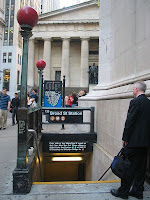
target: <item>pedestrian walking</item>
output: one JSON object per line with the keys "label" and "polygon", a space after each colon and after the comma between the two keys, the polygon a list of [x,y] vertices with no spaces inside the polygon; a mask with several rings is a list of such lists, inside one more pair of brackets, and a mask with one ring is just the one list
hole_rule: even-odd
{"label": "pedestrian walking", "polygon": [[74,101],[72,94],[72,92],[69,96],[67,105],[65,106],[68,107],[72,107],[73,99]]}
{"label": "pedestrian walking", "polygon": [[2,129],[6,129],[7,123],[7,115],[9,109],[10,111],[10,103],[11,105],[10,97],[11,96],[7,95],[7,91],[4,87],[2,94],[0,96],[0,130]]}
{"label": "pedestrian walking", "polygon": [[72,92],[73,102],[72,103],[72,107],[78,106],[78,100],[77,93],[76,92]]}
{"label": "pedestrian walking", "polygon": [[116,197],[119,197],[123,199],[128,199],[128,196],[132,196],[137,198],[138,199],[143,199],[144,184],[146,172],[146,171],[148,148],[150,145],[150,101],[145,95],[146,88],[146,84],[144,82],[140,81],[134,84],[133,88],[133,92],[134,98],[130,103],[126,120],[122,139],[122,143],[125,148],[129,160],[131,164],[126,174],[126,178],[121,179],[121,185],[117,190],[113,189],[111,190],[111,194]]}
{"label": "pedestrian walking", "polygon": [[37,91],[36,89],[33,89],[32,94],[30,96],[29,106],[32,107],[37,107],[38,98]]}
{"label": "pedestrian walking", "polygon": [[12,126],[16,125],[15,124],[15,116],[16,118],[16,122],[18,122],[17,117],[17,112],[19,105],[20,99],[18,97],[18,93],[15,93],[15,98],[13,98],[11,102],[12,114]]}

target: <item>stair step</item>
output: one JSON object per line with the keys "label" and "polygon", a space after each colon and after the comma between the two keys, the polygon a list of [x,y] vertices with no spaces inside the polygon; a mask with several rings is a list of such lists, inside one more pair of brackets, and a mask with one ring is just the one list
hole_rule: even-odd
{"label": "stair step", "polygon": [[[48,198],[51,200],[93,200],[91,199],[98,200],[115,200],[116,198],[111,195],[110,192],[111,189],[117,189],[120,185],[120,181],[116,180],[115,181],[111,180],[112,181],[88,181],[58,182],[34,182],[31,190],[30,195],[33,196],[38,194],[39,199],[37,200],[43,200],[44,198]],[[150,189],[149,185],[145,185],[144,198],[145,199],[149,199],[150,195]],[[129,198],[130,200],[134,199],[136,198],[130,197]]]}
{"label": "stair step", "polygon": [[33,185],[47,185],[52,184],[50,185],[57,184],[85,184],[100,183],[118,183],[121,181],[119,180],[108,180],[104,181],[62,181],[58,182],[60,181],[54,182],[33,182]]}
{"label": "stair step", "polygon": [[119,182],[97,182],[99,181],[91,182],[92,183],[84,181],[86,182],[84,183],[78,182],[72,183],[74,182],[64,182],[66,183],[58,182],[59,183],[54,182],[46,184],[42,183],[39,182],[38,184],[36,183],[33,184],[30,194],[40,194],[44,195],[65,194],[94,194],[105,193],[109,193],[112,188],[118,188],[120,184]]}

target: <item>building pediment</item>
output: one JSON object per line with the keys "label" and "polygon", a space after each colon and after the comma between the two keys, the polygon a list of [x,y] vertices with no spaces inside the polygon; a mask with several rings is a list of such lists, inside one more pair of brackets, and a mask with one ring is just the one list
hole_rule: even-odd
{"label": "building pediment", "polygon": [[63,8],[58,10],[47,13],[45,13],[39,16],[39,20],[38,24],[59,23],[83,23],[98,22],[99,20],[99,8],[97,2],[98,1],[89,1],[87,2],[86,2],[72,6]]}

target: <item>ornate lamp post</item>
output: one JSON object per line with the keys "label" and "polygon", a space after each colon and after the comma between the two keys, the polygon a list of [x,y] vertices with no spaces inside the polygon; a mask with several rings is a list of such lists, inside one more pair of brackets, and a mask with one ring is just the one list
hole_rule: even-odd
{"label": "ornate lamp post", "polygon": [[20,8],[17,14],[17,18],[19,25],[20,23],[21,30],[20,32],[23,38],[23,47],[22,64],[21,82],[21,93],[20,106],[23,107],[27,107],[27,75],[28,51],[28,43],[29,39],[32,35],[32,31],[31,31],[33,27],[37,24],[38,20],[38,15],[36,11],[32,8],[27,6],[26,7]]}
{"label": "ornate lamp post", "polygon": [[42,79],[43,69],[45,68],[46,64],[44,60],[38,60],[36,63],[37,69],[38,67],[39,79],[39,99],[38,104],[39,102],[39,107],[41,107],[41,104],[42,100],[41,102],[42,96]]}
{"label": "ornate lamp post", "polygon": [[20,9],[17,14],[17,18],[19,25],[20,23],[21,30],[20,32],[23,38],[23,47],[22,64],[21,83],[21,90],[20,107],[18,110],[18,121],[19,119],[18,128],[18,147],[17,164],[17,168],[22,169],[28,168],[27,167],[27,155],[26,148],[27,134],[28,120],[27,122],[28,117],[27,100],[27,82],[28,54],[28,43],[29,39],[32,35],[32,28],[37,24],[38,20],[38,15],[36,11],[32,8],[27,6]]}
{"label": "ornate lamp post", "polygon": [[32,183],[32,164],[31,164],[33,160],[28,163],[28,156],[27,152],[28,146],[28,119],[27,98],[27,80],[28,58],[28,43],[29,39],[32,35],[32,28],[37,24],[38,20],[38,15],[36,11],[32,8],[27,6],[20,9],[17,14],[17,18],[18,22],[20,25],[21,30],[20,32],[23,38],[23,48],[22,63],[21,84],[21,91],[20,106],[17,113],[18,115],[18,140],[17,161],[17,166],[14,171],[13,174],[13,192],[16,193],[27,193],[30,191]]}

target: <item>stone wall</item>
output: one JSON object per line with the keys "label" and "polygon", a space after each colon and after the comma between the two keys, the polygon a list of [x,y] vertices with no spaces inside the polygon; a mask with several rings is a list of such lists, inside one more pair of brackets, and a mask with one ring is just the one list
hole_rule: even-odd
{"label": "stone wall", "polygon": [[[97,144],[95,144],[92,158],[88,160],[88,165],[92,167],[87,167],[87,179],[92,180],[98,180],[99,178],[109,166],[113,158],[119,151],[122,145],[122,135],[130,100],[133,98],[132,89],[134,81],[143,80],[146,82],[148,88],[146,94],[150,97],[150,61],[149,57],[150,47],[150,25],[148,21],[150,18],[150,1],[148,0],[143,1],[139,0],[101,0],[100,7],[100,26],[99,49],[99,84],[85,97],[80,98],[79,103],[79,107],[95,106],[96,110],[95,115],[96,126],[95,130],[97,133]],[[117,177],[113,175],[111,171],[109,171],[104,178],[105,180],[110,179],[117,179]]]}

